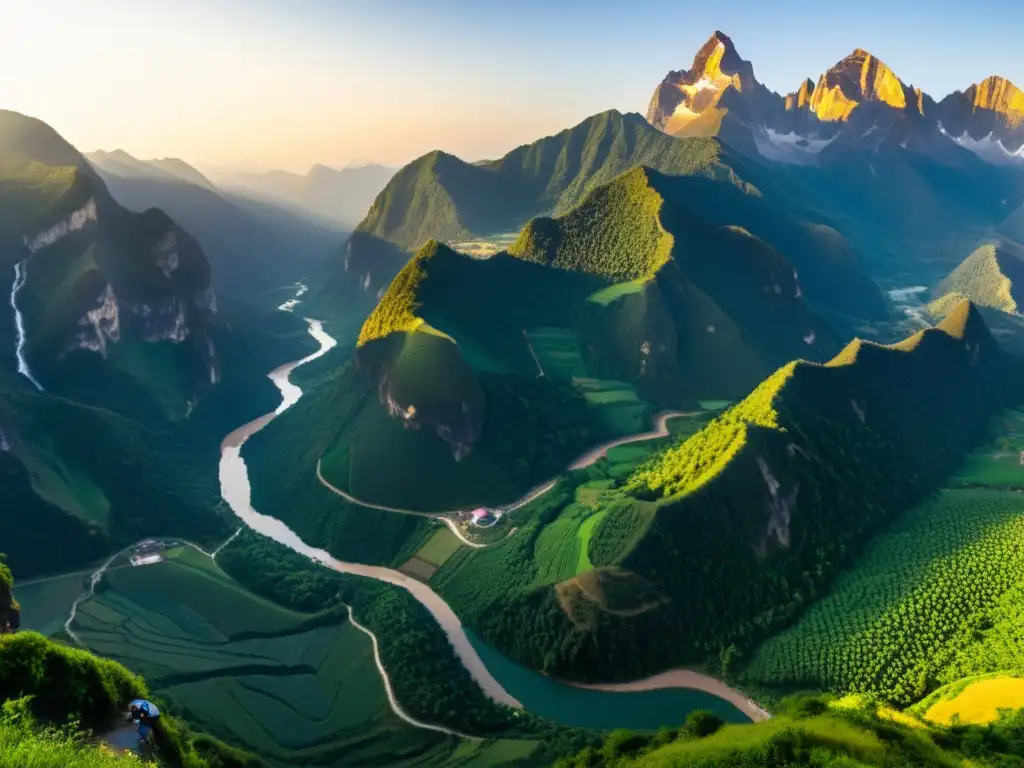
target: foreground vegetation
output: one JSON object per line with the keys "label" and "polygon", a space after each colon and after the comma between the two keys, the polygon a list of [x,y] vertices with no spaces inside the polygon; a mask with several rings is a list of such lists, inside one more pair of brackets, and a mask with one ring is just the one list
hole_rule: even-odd
{"label": "foreground vegetation", "polygon": [[950,768],[957,766],[1004,768],[1024,764],[1024,710],[1007,711],[997,720],[984,726],[960,725],[944,727],[914,719],[868,702],[832,701],[827,698],[803,696],[786,700],[776,718],[753,725],[725,726],[707,713],[694,713],[684,726],[650,735],[621,731],[611,734],[600,748],[588,749],[557,764],[561,768],[773,768],[777,766],[857,767],[919,766],[923,768]]}
{"label": "foreground vegetation", "polygon": [[976,669],[983,667],[976,641],[992,626],[991,612],[998,606],[1012,604],[1024,576],[1024,557],[1018,545],[1024,530],[1024,502],[1014,493],[980,490],[942,491],[937,498],[907,514],[875,541],[861,559],[839,579],[828,596],[812,605],[795,626],[762,645],[743,677],[759,684],[783,687],[819,687],[837,691],[873,693],[902,706],[918,701],[940,681],[970,673],[966,668],[947,669],[952,648],[960,648]]}
{"label": "foreground vegetation", "polygon": [[[150,696],[146,681],[120,664],[79,649],[67,647],[33,632],[0,635],[0,766],[7,768],[103,768],[126,763],[109,755],[96,738],[110,728],[123,723],[126,706],[131,699]],[[201,734],[194,734],[165,707],[154,733],[155,757],[161,764],[177,768],[260,768],[262,761]],[[0,583],[9,584],[12,580],[8,568],[0,560]]]}

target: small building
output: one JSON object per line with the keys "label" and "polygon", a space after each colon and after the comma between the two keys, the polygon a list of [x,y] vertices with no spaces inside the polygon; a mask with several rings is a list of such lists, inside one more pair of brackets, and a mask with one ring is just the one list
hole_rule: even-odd
{"label": "small building", "polygon": [[471,512],[471,517],[475,525],[489,525],[493,520],[493,516],[488,509],[482,507],[476,509]]}
{"label": "small building", "polygon": [[148,555],[136,555],[130,558],[131,566],[137,567],[155,564],[163,561],[163,556],[159,554],[150,554]]}

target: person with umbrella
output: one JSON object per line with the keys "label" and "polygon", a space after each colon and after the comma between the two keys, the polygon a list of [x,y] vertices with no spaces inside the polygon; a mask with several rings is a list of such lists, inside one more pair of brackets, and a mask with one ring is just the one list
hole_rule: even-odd
{"label": "person with umbrella", "polygon": [[139,733],[142,740],[146,740],[151,733],[159,716],[159,710],[155,705],[147,700],[137,699],[130,702],[129,709],[129,713],[133,722],[139,722]]}

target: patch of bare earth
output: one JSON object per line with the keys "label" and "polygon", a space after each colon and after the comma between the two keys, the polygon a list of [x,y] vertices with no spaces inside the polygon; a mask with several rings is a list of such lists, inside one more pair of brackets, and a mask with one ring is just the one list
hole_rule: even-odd
{"label": "patch of bare earth", "polygon": [[425,582],[429,580],[437,570],[437,566],[430,563],[424,560],[414,556],[401,566],[399,570],[404,573]]}
{"label": "patch of bare earth", "polygon": [[624,617],[639,616],[670,601],[645,579],[635,573],[615,567],[608,567],[587,571],[555,586],[559,605],[576,628],[583,630],[596,628],[599,614],[604,613]]}

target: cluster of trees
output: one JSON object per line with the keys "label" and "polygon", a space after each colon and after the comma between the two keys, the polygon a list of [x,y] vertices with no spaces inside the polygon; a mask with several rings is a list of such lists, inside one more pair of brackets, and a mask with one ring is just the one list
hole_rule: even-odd
{"label": "cluster of trees", "polygon": [[717,733],[721,722],[707,713],[693,712],[684,726],[648,734],[614,731],[599,747],[586,749],[557,763],[558,768],[774,768],[805,766],[818,768],[912,766],[931,768],[968,764],[986,768],[1016,768],[1024,765],[1024,710],[1006,711],[995,721],[986,725],[957,725],[946,728],[894,719],[891,712],[868,700],[855,705],[837,705],[827,696],[799,695],[784,699],[774,721],[729,727],[728,732]]}
{"label": "cluster of trees", "polygon": [[595,190],[577,207],[558,220],[541,218],[533,221],[523,230],[515,244],[508,249],[509,254],[530,261],[601,276],[619,282],[651,278],[671,257],[673,238],[660,226],[659,213],[664,201],[658,193],[649,186],[646,169],[636,168],[620,176],[610,183]]}
{"label": "cluster of trees", "polygon": [[554,768],[610,768],[622,764],[631,764],[635,761],[641,761],[667,745],[694,742],[716,733],[724,724],[720,718],[707,710],[694,710],[688,715],[684,724],[678,728],[664,727],[653,733],[645,733],[619,729],[608,734],[600,745],[587,747],[576,754],[558,761]]}
{"label": "cluster of trees", "polygon": [[[1023,503],[1013,494],[991,491],[947,491],[905,516],[879,539],[825,598],[813,604],[794,627],[761,645],[743,677],[759,684],[784,687],[806,685],[844,691],[870,692],[902,706],[918,700],[939,682],[972,674],[996,663],[995,669],[1023,669],[1024,650],[1014,633],[990,633],[991,640],[1002,640],[999,654],[978,648],[976,633],[993,624],[990,611],[996,604],[1009,607],[1017,601],[1007,597],[1024,581],[1024,555],[1017,544],[1024,533]],[[947,669],[954,648],[971,663]],[[1013,606],[1013,620],[1021,620],[1021,609]]]}

